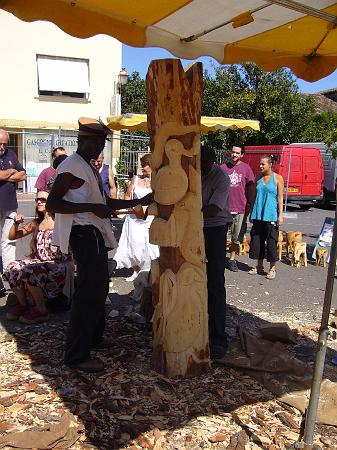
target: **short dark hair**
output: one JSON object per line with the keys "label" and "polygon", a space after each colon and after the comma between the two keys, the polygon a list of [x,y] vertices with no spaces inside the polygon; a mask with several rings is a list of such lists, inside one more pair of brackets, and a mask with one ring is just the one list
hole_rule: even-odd
{"label": "short dark hair", "polygon": [[65,160],[68,156],[65,154],[61,155],[60,155],[55,158],[52,164],[52,166],[55,170],[61,163],[61,162]]}
{"label": "short dark hair", "polygon": [[243,155],[245,153],[245,149],[243,145],[240,143],[237,142],[232,144],[232,148],[235,147],[242,149],[241,150],[241,154]]}
{"label": "short dark hair", "polygon": [[207,159],[211,160],[214,162],[218,161],[217,160],[215,149],[208,145],[205,144],[201,145],[201,157]]}
{"label": "short dark hair", "polygon": [[53,159],[54,158],[57,151],[60,150],[65,152],[66,151],[64,147],[58,146],[60,147],[57,147],[53,148],[51,155]]}

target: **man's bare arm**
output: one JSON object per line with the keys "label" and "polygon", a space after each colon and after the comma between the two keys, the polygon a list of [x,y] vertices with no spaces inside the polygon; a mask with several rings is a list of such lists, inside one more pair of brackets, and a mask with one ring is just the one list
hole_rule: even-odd
{"label": "man's bare arm", "polygon": [[124,198],[127,200],[130,200],[132,196],[132,193],[133,187],[135,183],[137,177],[135,176],[134,176],[131,181],[128,187],[127,188]]}
{"label": "man's bare arm", "polygon": [[10,176],[8,180],[9,181],[14,182],[18,182],[26,180],[27,176],[25,171],[17,171],[17,172]]}
{"label": "man's bare arm", "polygon": [[117,199],[117,190],[114,179],[113,173],[110,167],[109,168],[109,178],[110,194],[111,198],[116,199]]}
{"label": "man's bare arm", "polygon": [[11,176],[16,173],[17,173],[17,170],[13,168],[9,169],[3,170],[0,170],[0,181],[8,181]]}
{"label": "man's bare arm", "polygon": [[69,189],[75,189],[80,187],[84,182],[84,181],[67,172],[58,175],[55,180],[53,187],[48,197],[46,206],[47,210],[54,213],[69,214],[88,212],[94,213],[97,217],[106,218],[112,214],[111,208],[103,204],[83,203],[74,203],[63,199],[64,195],[68,192]]}
{"label": "man's bare arm", "polygon": [[153,202],[153,195],[154,194],[150,193],[144,197],[140,199],[127,200],[113,199],[106,197],[106,201],[108,206],[115,211],[125,208],[130,208],[138,205],[147,206]]}
{"label": "man's bare arm", "polygon": [[255,199],[256,192],[255,191],[255,183],[253,182],[249,182],[246,186],[246,198],[247,200],[245,210],[245,217],[248,217],[252,209]]}

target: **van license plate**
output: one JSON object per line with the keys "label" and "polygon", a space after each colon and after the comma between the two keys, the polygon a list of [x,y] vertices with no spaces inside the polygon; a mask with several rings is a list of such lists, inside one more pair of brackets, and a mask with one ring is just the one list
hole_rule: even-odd
{"label": "van license plate", "polygon": [[300,190],[297,188],[288,188],[287,192],[291,192],[296,193]]}

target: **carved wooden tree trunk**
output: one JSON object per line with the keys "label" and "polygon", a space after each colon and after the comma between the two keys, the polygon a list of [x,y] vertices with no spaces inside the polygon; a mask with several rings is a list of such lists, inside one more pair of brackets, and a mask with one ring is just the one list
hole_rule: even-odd
{"label": "carved wooden tree trunk", "polygon": [[151,269],[155,310],[153,317],[153,368],[167,376],[192,376],[209,367],[208,325],[207,304],[207,283],[203,232],[202,228],[200,162],[200,125],[202,90],[202,63],[196,63],[185,73],[179,60],[167,59],[154,61],[150,64],[146,79],[148,110],[148,127],[150,135],[152,178],[155,203],[150,206],[150,213],[156,216],[150,228],[150,242],[160,245],[160,259],[154,262]]}

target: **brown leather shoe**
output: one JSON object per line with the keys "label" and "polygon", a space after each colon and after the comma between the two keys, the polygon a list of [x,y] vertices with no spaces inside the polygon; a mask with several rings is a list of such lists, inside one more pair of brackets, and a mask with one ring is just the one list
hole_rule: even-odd
{"label": "brown leather shoe", "polygon": [[104,366],[102,362],[97,359],[90,359],[74,364],[68,365],[70,368],[88,373],[95,373],[100,372],[104,370]]}
{"label": "brown leather shoe", "polygon": [[29,311],[26,305],[22,305],[19,303],[18,303],[14,305],[10,307],[10,308],[6,315],[6,319],[12,321],[18,320],[22,315],[29,312]]}

